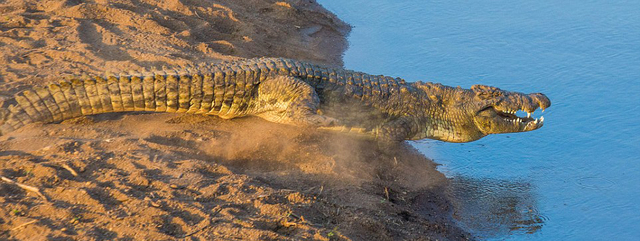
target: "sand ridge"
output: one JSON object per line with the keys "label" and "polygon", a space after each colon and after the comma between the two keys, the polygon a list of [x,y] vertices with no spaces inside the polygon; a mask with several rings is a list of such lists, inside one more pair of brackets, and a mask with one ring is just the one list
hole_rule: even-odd
{"label": "sand ridge", "polygon": [[[243,118],[230,121],[208,116],[161,113],[113,113],[78,118],[54,124],[32,124],[0,137],[0,174],[22,184],[39,188],[45,198],[11,184],[0,181],[0,239],[19,240],[77,239],[82,240],[354,240],[434,239],[463,240],[471,238],[451,220],[451,205],[442,192],[448,180],[435,169],[435,164],[407,144],[399,144],[396,153],[382,153],[374,142],[336,134],[270,123],[256,118]],[[349,27],[314,1],[148,0],[85,1],[67,0],[24,1],[8,0],[0,3],[0,98],[6,98],[27,87],[61,79],[66,74],[97,74],[107,71],[136,70],[164,66],[179,66],[259,56],[287,57],[340,67]]]}

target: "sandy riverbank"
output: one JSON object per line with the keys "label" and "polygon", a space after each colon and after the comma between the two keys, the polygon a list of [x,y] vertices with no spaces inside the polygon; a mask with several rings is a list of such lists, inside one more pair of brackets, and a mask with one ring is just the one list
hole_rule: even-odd
{"label": "sandy riverbank", "polygon": [[[128,113],[84,117],[57,124],[32,124],[0,138],[0,174],[21,183],[39,188],[48,200],[10,184],[0,181],[0,239],[17,240],[77,239],[82,240],[168,240],[186,238],[193,240],[283,240],[311,239],[318,240],[465,239],[470,236],[458,228],[450,218],[451,206],[443,193],[448,180],[435,169],[435,164],[406,144],[398,146],[398,155],[381,155],[374,143],[338,135],[273,124],[252,117],[227,121],[212,117],[178,114]],[[54,81],[67,74],[98,74],[104,72],[167,66],[183,66],[198,63],[262,56],[279,56],[338,66],[342,64],[341,55],[345,48],[349,26],[313,1],[239,1],[177,0],[155,1],[146,0],[88,1],[60,0],[38,1],[7,0],[0,3],[0,98],[6,98],[27,87]]]}

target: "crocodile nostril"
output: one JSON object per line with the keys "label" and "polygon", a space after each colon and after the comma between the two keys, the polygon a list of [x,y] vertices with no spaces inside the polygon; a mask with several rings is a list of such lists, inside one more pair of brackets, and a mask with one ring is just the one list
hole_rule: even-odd
{"label": "crocodile nostril", "polygon": [[545,95],[541,93],[534,93],[529,95],[536,103],[540,108],[544,110],[545,109],[551,106],[551,103],[548,97]]}

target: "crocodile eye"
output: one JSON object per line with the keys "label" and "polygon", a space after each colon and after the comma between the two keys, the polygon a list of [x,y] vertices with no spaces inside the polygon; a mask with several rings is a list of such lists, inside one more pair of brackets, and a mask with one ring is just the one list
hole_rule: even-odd
{"label": "crocodile eye", "polygon": [[482,85],[475,85],[470,88],[476,93],[476,96],[483,100],[485,99],[489,99],[502,96],[502,90],[498,88],[490,86]]}
{"label": "crocodile eye", "polygon": [[483,100],[490,99],[499,96],[498,93],[490,91],[478,91],[480,92],[476,92],[476,97]]}

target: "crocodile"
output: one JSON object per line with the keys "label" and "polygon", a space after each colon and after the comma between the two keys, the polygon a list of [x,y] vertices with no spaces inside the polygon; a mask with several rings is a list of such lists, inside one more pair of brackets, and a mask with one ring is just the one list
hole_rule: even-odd
{"label": "crocodile", "polygon": [[[491,86],[475,85],[468,89],[446,86],[438,83],[408,82],[402,79],[335,68],[284,58],[255,58],[209,64],[175,70],[148,71],[90,76],[70,77],[43,87],[35,87],[17,94],[2,103],[0,109],[0,136],[30,123],[53,123],[77,117],[104,113],[134,111],[169,112],[213,115],[226,119],[247,116],[257,116],[272,122],[350,133],[368,137],[376,140],[398,142],[405,140],[433,139],[448,142],[470,142],[491,134],[533,131],[543,126],[544,118],[534,119],[530,115],[540,107],[543,111],[551,105],[550,101],[544,94],[538,93],[527,94],[502,90]],[[522,117],[518,116],[517,111],[523,111]]]}

